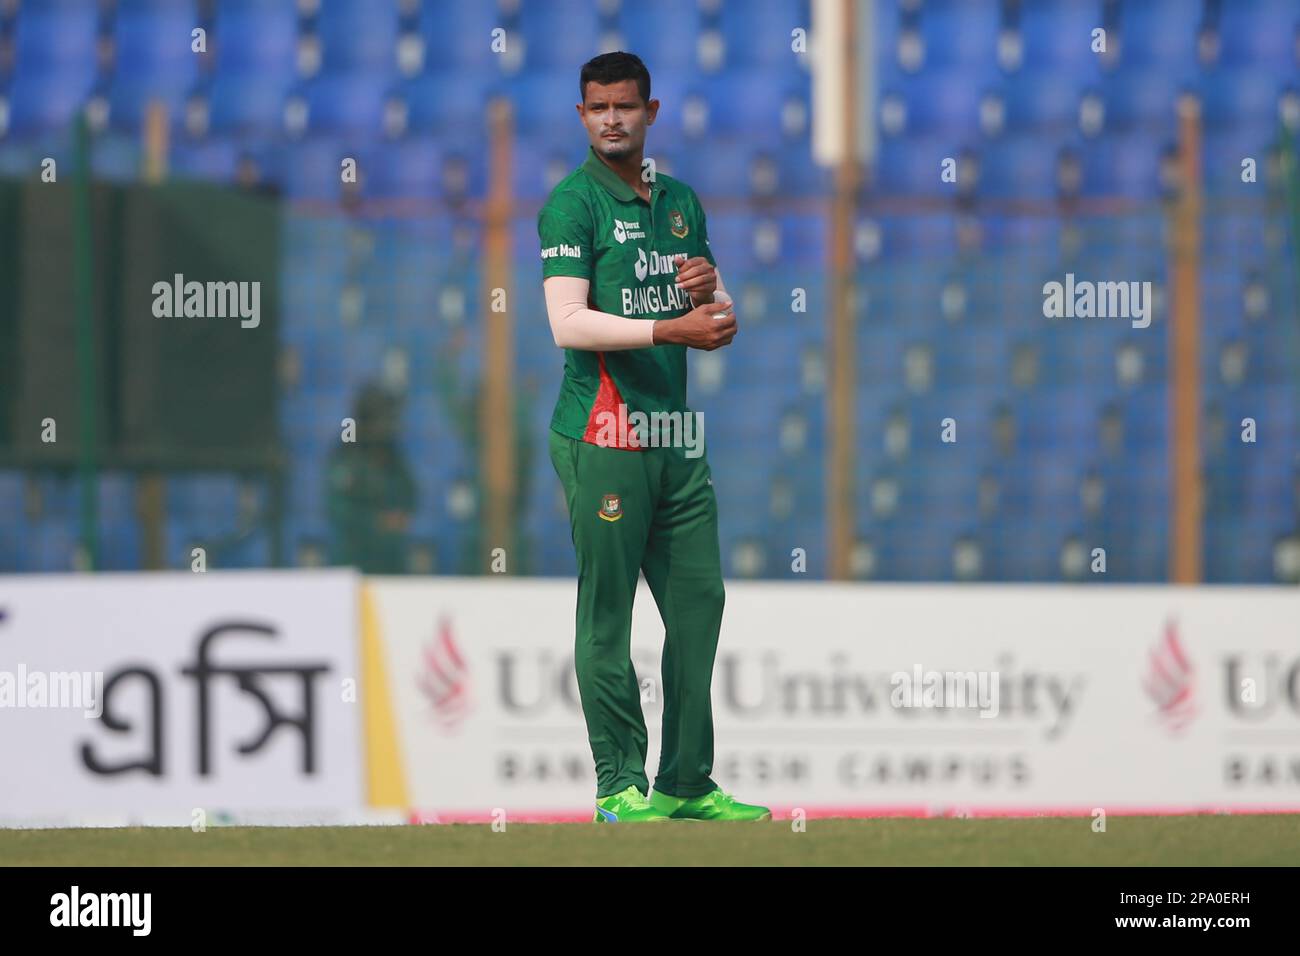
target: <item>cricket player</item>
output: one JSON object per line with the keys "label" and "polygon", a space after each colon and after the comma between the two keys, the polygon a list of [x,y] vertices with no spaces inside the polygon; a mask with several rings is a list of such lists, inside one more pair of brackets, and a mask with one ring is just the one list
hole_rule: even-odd
{"label": "cricket player", "polygon": [[[769,820],[769,809],[736,801],[712,780],[713,746],[711,680],[724,603],[715,495],[697,419],[686,404],[687,348],[714,350],[732,343],[738,327],[708,244],[705,216],[693,189],[667,175],[642,173],[645,138],[661,104],[650,96],[650,74],[637,56],[618,51],[596,57],[581,67],[579,114],[591,144],[585,162],[556,186],[538,215],[545,300],[555,343],[566,350],[564,377],[551,422],[550,455],[566,495],[578,565],[575,662],[578,684],[597,775],[595,822],[657,822],[669,820]],[[647,733],[630,652],[632,609],[639,574],[643,572],[664,623],[662,748],[652,796],[647,799]]]}

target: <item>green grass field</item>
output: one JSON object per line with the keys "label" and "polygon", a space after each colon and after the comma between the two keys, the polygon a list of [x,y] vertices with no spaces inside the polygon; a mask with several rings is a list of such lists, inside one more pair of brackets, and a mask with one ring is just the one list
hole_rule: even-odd
{"label": "green grass field", "polygon": [[809,820],[805,832],[793,832],[790,823],[681,823],[633,826],[578,824],[515,824],[498,833],[486,825],[296,828],[218,827],[199,834],[186,829],[112,829],[0,830],[0,865],[170,865],[193,866],[283,865],[359,866],[424,865],[1078,865],[1293,865],[1300,856],[1300,820],[1290,815],[1247,816],[1110,817],[1106,833],[1093,833],[1090,818]]}

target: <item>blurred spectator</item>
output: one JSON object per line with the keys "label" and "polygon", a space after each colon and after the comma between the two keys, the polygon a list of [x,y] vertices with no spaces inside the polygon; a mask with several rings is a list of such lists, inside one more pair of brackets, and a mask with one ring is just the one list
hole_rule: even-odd
{"label": "blurred spectator", "polygon": [[[457,430],[469,464],[471,484],[481,495],[484,489],[480,468],[482,445],[479,411],[482,400],[482,381],[465,382],[459,371],[466,340],[463,330],[455,333],[435,358],[435,383],[448,419]],[[534,411],[539,391],[536,375],[527,374],[514,384],[515,412],[514,430],[515,482],[509,513],[521,516],[526,514],[532,491],[532,481],[534,474],[535,436]],[[513,557],[509,566],[513,574],[535,574],[532,559],[532,542],[527,532],[527,522],[519,521],[511,527],[515,538],[504,545]],[[481,522],[474,522],[467,526],[459,573],[481,573],[484,551]]]}
{"label": "blurred spectator", "polygon": [[416,485],[397,441],[401,399],[376,384],[367,384],[361,388],[354,407],[355,441],[341,443],[332,455],[328,472],[328,510],[331,529],[331,564],[353,565],[367,573],[395,574],[406,571],[407,532],[417,501]]}

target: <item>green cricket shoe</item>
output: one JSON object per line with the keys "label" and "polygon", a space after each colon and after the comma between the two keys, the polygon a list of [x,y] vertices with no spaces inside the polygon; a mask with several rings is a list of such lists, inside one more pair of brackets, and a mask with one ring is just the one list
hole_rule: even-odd
{"label": "green cricket shoe", "polygon": [[596,812],[592,822],[599,823],[637,823],[666,822],[670,819],[668,815],[652,806],[645,796],[639,791],[635,785],[631,785],[622,792],[596,800]]}
{"label": "green cricket shoe", "polygon": [[656,792],[652,793],[649,802],[652,807],[676,820],[769,821],[773,817],[769,808],[742,803],[719,788],[707,794],[691,798],[682,798]]}

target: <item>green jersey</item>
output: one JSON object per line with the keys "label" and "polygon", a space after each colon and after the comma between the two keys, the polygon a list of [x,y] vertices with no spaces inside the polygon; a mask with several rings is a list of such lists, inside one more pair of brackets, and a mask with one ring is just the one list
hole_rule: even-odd
{"label": "green jersey", "polygon": [[[557,185],[538,214],[543,278],[569,276],[589,279],[589,308],[633,319],[652,321],[677,317],[693,309],[688,293],[675,289],[676,255],[701,256],[716,265],[708,244],[705,216],[695,192],[684,183],[660,173],[650,185],[650,202],[642,198],[589,148],[586,161]],[[569,438],[599,444],[602,423],[626,405],[626,413],[689,412],[686,402],[687,365],[685,345],[666,345],[607,352],[566,349],[564,376],[551,424],[553,430]],[[635,447],[620,428],[614,447]]]}

